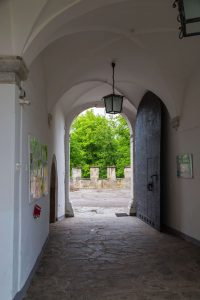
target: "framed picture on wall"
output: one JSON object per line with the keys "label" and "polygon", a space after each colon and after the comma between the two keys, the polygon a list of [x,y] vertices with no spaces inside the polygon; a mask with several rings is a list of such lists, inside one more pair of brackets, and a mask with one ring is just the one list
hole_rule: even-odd
{"label": "framed picture on wall", "polygon": [[29,183],[30,197],[30,201],[32,201],[36,199],[38,199],[48,194],[48,152],[47,145],[42,144],[37,138],[30,135],[29,136]]}
{"label": "framed picture on wall", "polygon": [[191,154],[180,154],[182,155],[178,155],[176,159],[177,163],[177,177],[180,178],[189,178],[189,179],[193,178],[193,155]]}

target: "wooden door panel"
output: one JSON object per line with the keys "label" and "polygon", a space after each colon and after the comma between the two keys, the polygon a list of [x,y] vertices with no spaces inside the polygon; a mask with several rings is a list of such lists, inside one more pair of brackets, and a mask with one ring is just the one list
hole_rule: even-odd
{"label": "wooden door panel", "polygon": [[160,168],[161,146],[161,120],[162,102],[157,96],[150,92],[148,92],[143,98],[139,106],[136,122],[135,151],[135,198],[136,202],[137,216],[150,225],[158,229],[160,229],[161,220],[160,219],[161,212],[160,211],[161,206],[160,203]]}
{"label": "wooden door panel", "polygon": [[56,169],[54,161],[52,163],[51,172],[50,189],[50,223],[54,223],[56,220]]}
{"label": "wooden door panel", "polygon": [[160,216],[159,210],[160,204],[160,197],[158,197],[160,194],[160,188],[159,163],[159,159],[158,157],[155,157],[151,158],[147,158],[147,184],[151,183],[152,189],[150,190],[149,191],[147,187],[147,202],[146,200],[147,206],[147,214],[148,218],[152,221],[152,226],[159,228],[160,226],[159,216]]}

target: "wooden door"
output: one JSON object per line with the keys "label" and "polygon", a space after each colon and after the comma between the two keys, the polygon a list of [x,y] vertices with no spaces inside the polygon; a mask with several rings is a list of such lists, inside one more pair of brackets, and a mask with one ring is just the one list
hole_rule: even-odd
{"label": "wooden door", "polygon": [[135,145],[135,185],[134,185],[136,205],[136,210],[137,216],[145,222],[159,230],[161,227],[161,182],[160,178],[161,168],[161,129],[162,103],[158,97],[151,92],[147,92],[144,96],[139,106],[136,120]]}
{"label": "wooden door", "polygon": [[50,223],[54,223],[56,220],[56,168],[54,160],[53,159],[51,170],[50,188]]}

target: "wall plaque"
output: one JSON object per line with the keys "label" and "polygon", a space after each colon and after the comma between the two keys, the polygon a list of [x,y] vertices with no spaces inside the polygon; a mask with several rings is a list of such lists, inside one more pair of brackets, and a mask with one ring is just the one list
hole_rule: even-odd
{"label": "wall plaque", "polygon": [[177,156],[177,177],[182,178],[193,178],[193,158],[192,154],[182,154]]}

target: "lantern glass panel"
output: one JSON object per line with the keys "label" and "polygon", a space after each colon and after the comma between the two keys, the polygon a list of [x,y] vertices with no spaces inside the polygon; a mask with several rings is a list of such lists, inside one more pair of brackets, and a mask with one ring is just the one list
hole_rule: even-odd
{"label": "lantern glass panel", "polygon": [[191,23],[187,23],[186,26],[186,34],[189,35],[195,33],[200,33],[200,20],[199,22]]}
{"label": "lantern glass panel", "polygon": [[123,96],[119,95],[113,95],[113,109],[114,113],[120,113],[122,109]]}
{"label": "lantern glass panel", "polygon": [[112,95],[109,95],[104,97],[104,101],[105,105],[106,113],[111,113],[113,109],[112,102]]}
{"label": "lantern glass panel", "polygon": [[[200,1],[198,0],[183,0],[185,16],[186,21],[186,23],[188,19],[190,19],[199,18],[200,16]],[[192,31],[196,31],[196,27],[195,29]]]}

